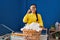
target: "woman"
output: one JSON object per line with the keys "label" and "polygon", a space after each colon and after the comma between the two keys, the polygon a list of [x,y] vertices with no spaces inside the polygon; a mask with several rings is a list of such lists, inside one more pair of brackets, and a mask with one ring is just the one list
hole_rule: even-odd
{"label": "woman", "polygon": [[31,24],[32,22],[36,22],[39,23],[40,27],[43,28],[43,23],[42,18],[40,14],[37,14],[36,5],[34,4],[33,3],[30,7],[30,8],[25,16],[24,15],[23,21],[24,23]]}
{"label": "woman", "polygon": [[[42,21],[42,18],[40,14],[37,14],[37,11],[36,11],[36,5],[33,4],[33,5],[30,6],[30,9],[28,11],[27,14],[24,16],[23,21],[24,23],[28,24],[23,28],[21,30],[23,30],[23,32],[24,34],[27,34],[25,38],[26,40],[40,40],[40,33],[41,33],[42,29],[39,28],[43,28],[43,21]],[[39,24],[39,26],[36,26],[37,24],[34,24],[34,26],[30,26],[30,24],[32,24],[32,23],[38,23]],[[29,29],[28,31],[27,29]],[[32,27],[32,28],[29,27]],[[37,28],[35,29],[35,28]],[[30,30],[31,29],[31,30]],[[37,30],[36,29],[37,29]],[[39,30],[38,30],[39,29]],[[38,35],[38,36],[37,36]]]}

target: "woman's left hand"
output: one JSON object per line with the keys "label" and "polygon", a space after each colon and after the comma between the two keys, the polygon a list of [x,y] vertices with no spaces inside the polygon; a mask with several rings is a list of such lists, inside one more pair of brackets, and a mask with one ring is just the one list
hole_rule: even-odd
{"label": "woman's left hand", "polygon": [[48,30],[45,28],[43,28],[43,30]]}

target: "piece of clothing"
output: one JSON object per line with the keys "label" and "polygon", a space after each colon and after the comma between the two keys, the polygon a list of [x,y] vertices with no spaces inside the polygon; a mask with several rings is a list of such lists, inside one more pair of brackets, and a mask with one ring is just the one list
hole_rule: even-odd
{"label": "piece of clothing", "polygon": [[43,28],[40,28],[39,24],[34,22],[30,23],[32,24],[24,24],[26,25],[22,28],[21,29],[22,32],[24,29],[30,30],[34,30],[38,32],[43,30],[41,29]]}
{"label": "piece of clothing", "polygon": [[31,24],[32,22],[38,22],[39,24],[39,25],[43,27],[43,23],[42,18],[40,14],[37,14],[38,18],[38,21],[36,21],[37,19],[36,14],[34,13],[28,13],[24,16],[23,21],[24,23]]}

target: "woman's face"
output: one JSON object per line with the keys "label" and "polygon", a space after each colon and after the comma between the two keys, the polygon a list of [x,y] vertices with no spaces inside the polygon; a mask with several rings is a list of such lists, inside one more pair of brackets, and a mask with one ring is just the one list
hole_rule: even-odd
{"label": "woman's face", "polygon": [[36,12],[36,6],[34,5],[33,4],[30,8],[30,9],[32,12]]}

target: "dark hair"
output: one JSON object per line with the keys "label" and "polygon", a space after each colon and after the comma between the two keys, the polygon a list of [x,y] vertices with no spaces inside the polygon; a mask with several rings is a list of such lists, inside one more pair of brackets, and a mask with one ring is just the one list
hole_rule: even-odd
{"label": "dark hair", "polygon": [[[35,21],[39,21],[38,20],[37,9],[36,12],[36,16],[37,20]],[[38,6],[35,4],[31,4],[31,7],[33,5]]]}

